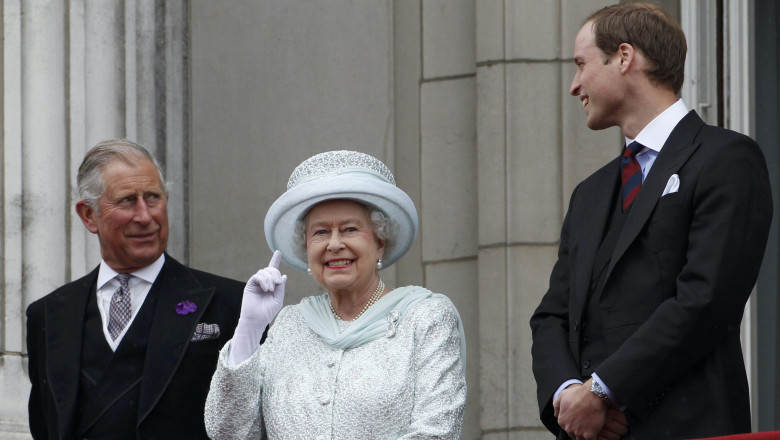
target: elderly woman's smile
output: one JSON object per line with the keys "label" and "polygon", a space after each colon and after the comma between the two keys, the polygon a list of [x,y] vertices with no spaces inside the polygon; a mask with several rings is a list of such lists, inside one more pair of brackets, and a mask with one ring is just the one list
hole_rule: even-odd
{"label": "elderly woman's smile", "polygon": [[333,260],[335,261],[330,261],[326,263],[326,267],[333,269],[340,269],[344,268],[352,263],[355,260]]}
{"label": "elderly woman's smile", "polygon": [[379,281],[376,264],[382,257],[384,250],[384,243],[377,238],[368,210],[364,205],[350,200],[338,199],[322,202],[312,208],[305,219],[307,261],[313,277],[333,295],[343,294],[361,296],[374,290]]}

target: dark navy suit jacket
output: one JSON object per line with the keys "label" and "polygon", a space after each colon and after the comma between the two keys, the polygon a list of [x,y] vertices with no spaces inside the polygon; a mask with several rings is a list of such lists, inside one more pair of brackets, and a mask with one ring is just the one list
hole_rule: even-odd
{"label": "dark navy suit jacket", "polygon": [[[584,316],[591,288],[594,259],[615,205],[615,190],[620,184],[619,157],[580,183],[573,193],[562,229],[558,259],[551,274],[549,288],[530,321],[533,332],[533,370],[538,386],[538,400],[542,421],[554,434],[561,434],[552,410],[553,393],[566,380],[581,377],[582,320],[599,320],[608,354],[594,370],[625,407],[632,438],[656,440],[705,437],[750,431],[750,410],[748,388],[740,344],[740,324],[746,302],[755,283],[765,248],[772,215],[772,198],[765,160],[757,143],[744,135],[705,124],[693,110],[678,123],[660,152],[628,214],[617,239],[599,294],[595,316]],[[676,173],[680,180],[679,191],[661,197],[668,180]]]}
{"label": "dark navy suit jacket", "polygon": [[[206,439],[203,412],[212,374],[215,370],[219,349],[232,337],[240,311],[244,283],[188,268],[166,254],[165,263],[149,293],[157,298],[145,356],[137,414],[136,431],[117,433],[122,438],[157,439]],[[30,305],[27,310],[27,344],[29,356],[29,370],[32,387],[29,403],[29,423],[34,439],[70,439],[81,436],[104,412],[105,408],[127,391],[105,379],[98,384],[97,398],[90,401],[84,410],[84,420],[77,420],[75,415],[79,388],[80,365],[84,324],[88,295],[94,295],[98,268],[89,274],[58,289]],[[191,342],[197,323],[219,324],[220,334],[216,339]],[[176,314],[176,304],[186,300],[196,304],[198,310],[189,314]]]}

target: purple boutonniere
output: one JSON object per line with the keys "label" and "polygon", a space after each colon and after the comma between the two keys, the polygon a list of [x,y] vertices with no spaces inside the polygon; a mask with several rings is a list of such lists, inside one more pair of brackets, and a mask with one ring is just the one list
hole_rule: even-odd
{"label": "purple boutonniere", "polygon": [[175,309],[177,314],[182,315],[186,315],[197,311],[197,305],[190,301],[184,301],[177,304]]}

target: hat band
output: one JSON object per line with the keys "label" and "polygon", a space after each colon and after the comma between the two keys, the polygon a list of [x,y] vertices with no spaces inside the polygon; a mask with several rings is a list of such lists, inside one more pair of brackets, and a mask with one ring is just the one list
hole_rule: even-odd
{"label": "hat band", "polygon": [[[369,177],[396,186],[395,183],[390,181],[378,172],[365,168],[343,168],[338,170],[326,173],[315,174],[302,178],[292,187],[288,187],[288,190],[300,185],[306,183],[328,177],[351,174],[361,175],[361,177]],[[344,176],[348,178],[352,176]]]}

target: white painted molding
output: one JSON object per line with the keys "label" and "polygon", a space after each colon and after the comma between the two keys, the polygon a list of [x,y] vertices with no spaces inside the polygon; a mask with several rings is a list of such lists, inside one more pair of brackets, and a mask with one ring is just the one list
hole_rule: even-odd
{"label": "white painted molding", "polygon": [[754,59],[753,10],[754,0],[728,0],[726,4],[727,17],[724,27],[727,31],[726,41],[724,42],[727,52],[725,56],[727,65],[726,74],[728,75],[727,86],[729,101],[726,126],[734,130],[755,137],[755,115],[753,111],[755,101],[754,78],[754,71],[753,67]]}
{"label": "white painted molding", "polygon": [[[3,5],[3,43],[2,110],[0,114],[2,118],[2,189],[2,227],[3,235],[0,249],[3,289],[0,325],[0,351],[21,351],[22,337],[13,326],[20,326],[23,303],[22,287],[23,283],[22,220],[23,193],[22,170],[22,96],[21,39],[22,35],[21,2],[17,0],[6,0]],[[18,315],[17,319],[11,318],[14,314]]]}
{"label": "white painted molding", "polygon": [[99,248],[94,237],[83,225],[74,208],[75,202],[79,199],[76,178],[78,168],[89,146],[87,140],[87,113],[86,90],[87,86],[85,73],[87,67],[85,48],[86,31],[84,2],[78,1],[68,2],[69,8],[69,22],[67,39],[69,58],[69,97],[68,101],[69,109],[69,180],[70,196],[68,203],[70,209],[66,208],[70,222],[70,255],[69,278],[72,279],[88,272],[99,260]]}
{"label": "white painted molding", "polygon": [[707,122],[711,124],[716,124],[718,107],[717,86],[715,18],[716,12],[714,2],[706,0],[682,0],[681,5],[681,25],[685,33],[688,45],[688,51],[685,63],[685,79],[681,93],[681,97],[688,107],[694,110]]}
{"label": "white painted molding", "polygon": [[21,56],[22,76],[21,86],[22,92],[22,150],[21,161],[23,208],[22,237],[23,277],[22,294],[27,304],[66,282],[67,241],[65,228],[66,222],[65,210],[68,197],[66,165],[66,124],[65,47],[63,43],[65,10],[65,3],[57,0],[46,1],[22,1],[22,50]]}
{"label": "white painted molding", "polygon": [[188,58],[188,0],[170,0],[165,3],[165,21],[164,28],[166,44],[165,51],[165,155],[166,179],[173,184],[168,206],[170,222],[170,235],[168,243],[168,252],[181,261],[189,261],[188,235],[189,231],[188,190],[189,112],[188,75],[189,67],[185,62]]}

